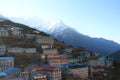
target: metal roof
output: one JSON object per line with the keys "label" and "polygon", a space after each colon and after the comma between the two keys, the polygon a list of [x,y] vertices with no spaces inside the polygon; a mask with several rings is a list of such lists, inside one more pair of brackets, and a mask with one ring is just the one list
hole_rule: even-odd
{"label": "metal roof", "polygon": [[4,72],[0,72],[0,76],[5,76],[8,75]]}
{"label": "metal roof", "polygon": [[21,68],[9,68],[4,71],[7,75],[15,74],[13,73],[15,73],[21,70],[19,69]]}
{"label": "metal roof", "polygon": [[12,57],[0,57],[0,60],[14,60],[14,58]]}

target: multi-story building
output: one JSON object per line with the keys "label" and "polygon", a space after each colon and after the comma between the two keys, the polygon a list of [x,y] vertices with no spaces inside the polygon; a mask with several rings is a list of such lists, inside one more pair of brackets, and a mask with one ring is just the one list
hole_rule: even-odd
{"label": "multi-story building", "polygon": [[47,80],[47,79],[46,75],[42,74],[38,72],[34,71],[35,72],[31,72],[30,75],[30,80]]}
{"label": "multi-story building", "polygon": [[43,54],[46,54],[44,55],[49,54],[49,55],[52,54],[50,55],[57,54],[58,54],[58,52],[56,48],[46,48],[44,49],[43,50]]}
{"label": "multi-story building", "polygon": [[38,36],[35,34],[26,34],[26,38],[29,39],[34,39]]}
{"label": "multi-story building", "polygon": [[9,35],[8,30],[0,30],[0,37],[8,37]]}
{"label": "multi-story building", "polygon": [[67,64],[68,62],[67,56],[64,54],[58,54],[57,49],[53,48],[47,48],[43,49],[43,55],[41,55],[41,59],[42,57],[46,58],[46,59],[48,63],[49,64],[53,66],[59,66],[57,65]]}
{"label": "multi-story building", "polygon": [[47,79],[50,80],[62,80],[61,77],[61,70],[62,69],[51,66],[45,66],[44,68],[44,72],[47,76]]}
{"label": "multi-story building", "polygon": [[88,76],[88,67],[84,66],[74,66],[70,67],[70,68],[74,76],[84,79],[88,78],[89,74]]}
{"label": "multi-story building", "polygon": [[44,44],[51,45],[52,46],[54,42],[54,39],[50,37],[44,36],[37,36],[36,38],[36,42],[35,40],[36,44],[42,45]]}
{"label": "multi-story building", "polygon": [[78,62],[80,60],[77,58],[68,58],[68,62],[71,63]]}
{"label": "multi-story building", "polygon": [[63,64],[67,64],[68,63],[68,59],[66,58],[48,58],[47,62],[49,62],[47,63],[53,66],[58,66]]}
{"label": "multi-story building", "polygon": [[88,58],[88,63],[93,65],[94,66],[99,66],[100,64],[100,63],[98,59],[99,58]]}
{"label": "multi-story building", "polygon": [[9,48],[8,47],[7,52],[12,53],[36,53],[36,48],[20,48],[17,47],[13,48]]}
{"label": "multi-story building", "polygon": [[0,45],[0,55],[4,55],[6,50],[6,46],[4,45]]}
{"label": "multi-story building", "polygon": [[3,66],[0,67],[1,69],[0,70],[3,71],[8,68],[13,68],[14,66],[14,58],[12,57],[0,57],[0,64]]}
{"label": "multi-story building", "polygon": [[33,72],[33,71],[37,71],[42,74],[46,75],[47,79],[48,80],[62,80],[61,73],[61,69],[56,67],[50,66],[38,66],[40,67],[35,67],[26,69],[26,71]]}
{"label": "multi-story building", "polygon": [[22,33],[23,29],[24,28],[16,27],[12,27],[11,29],[12,33],[12,36],[15,37],[23,37],[23,31]]}

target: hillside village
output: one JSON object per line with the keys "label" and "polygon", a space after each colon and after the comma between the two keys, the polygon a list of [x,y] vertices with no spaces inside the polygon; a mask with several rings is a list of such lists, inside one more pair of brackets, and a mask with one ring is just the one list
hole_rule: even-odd
{"label": "hillside village", "polygon": [[60,42],[46,34],[39,31],[31,28],[22,24],[14,23],[8,20],[2,20],[1,18],[0,23],[0,80],[105,80],[107,79],[112,80],[113,77],[111,76],[107,70],[109,69],[113,70],[114,68],[113,63],[114,59],[107,56],[108,57],[102,57],[101,58],[100,53],[90,51],[86,49],[82,48],[73,48],[73,47],[66,44],[63,43],[65,42]]}

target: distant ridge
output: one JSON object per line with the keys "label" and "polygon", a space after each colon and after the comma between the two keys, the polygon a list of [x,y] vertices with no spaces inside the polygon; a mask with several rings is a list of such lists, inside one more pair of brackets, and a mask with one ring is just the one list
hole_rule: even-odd
{"label": "distant ridge", "polygon": [[115,52],[110,55],[112,57],[116,60],[120,60],[120,50],[119,50]]}
{"label": "distant ridge", "polygon": [[[93,38],[89,36],[85,35],[82,34],[73,29],[65,24],[60,20],[58,22],[51,25],[39,22],[42,24],[40,25],[32,23],[31,25],[35,24],[33,25],[35,26],[30,26],[33,27],[38,30],[43,31],[48,34],[49,34],[56,39],[60,41],[62,41],[68,44],[73,46],[74,47],[83,47],[88,49],[92,51],[98,52],[102,55],[104,56],[109,55],[120,49],[120,44],[117,43],[113,41],[107,40],[103,38]],[[33,20],[28,20],[28,21],[24,20],[24,18],[21,20],[24,22],[18,21],[16,19],[16,21],[27,25],[29,22],[30,21],[30,22]]]}
{"label": "distant ridge", "polygon": [[88,49],[92,51],[98,52],[102,55],[104,56],[109,55],[116,51],[120,49],[120,44],[117,43],[113,41],[104,39],[105,38],[93,38],[89,36],[84,35],[71,28],[62,22],[59,22],[55,24],[48,32],[50,35],[57,39],[61,41],[63,41],[68,44],[72,45],[74,47],[83,47]]}

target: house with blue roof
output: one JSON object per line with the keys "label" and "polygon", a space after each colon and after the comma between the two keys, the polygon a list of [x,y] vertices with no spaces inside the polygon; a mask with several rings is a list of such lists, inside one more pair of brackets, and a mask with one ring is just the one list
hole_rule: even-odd
{"label": "house with blue roof", "polygon": [[9,79],[14,77],[19,74],[19,72],[22,70],[19,68],[9,68],[1,72],[0,73],[0,79]]}
{"label": "house with blue roof", "polygon": [[8,75],[4,72],[0,72],[0,79],[4,79],[5,75],[6,76]]}
{"label": "house with blue roof", "polygon": [[20,73],[21,69],[19,68],[9,68],[4,71],[7,75],[6,77],[9,79],[10,78],[12,78],[16,76]]}

